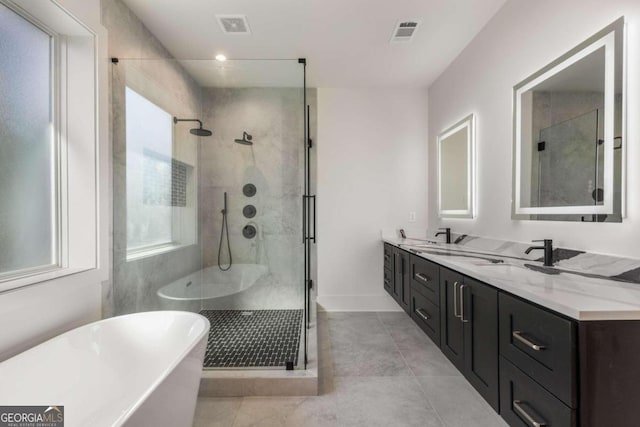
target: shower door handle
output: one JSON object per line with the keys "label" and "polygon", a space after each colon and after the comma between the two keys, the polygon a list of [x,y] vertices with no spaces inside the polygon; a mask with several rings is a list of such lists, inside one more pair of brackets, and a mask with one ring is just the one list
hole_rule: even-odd
{"label": "shower door handle", "polygon": [[306,205],[307,204],[306,195],[302,195],[302,243],[305,243],[307,238],[306,225],[307,212]]}
{"label": "shower door handle", "polygon": [[313,243],[316,243],[316,223],[317,225],[316,216],[316,195],[311,195],[313,196],[309,196],[313,201],[313,233],[311,237]]}
{"label": "shower door handle", "polygon": [[[303,205],[303,243],[308,240],[310,240],[315,243],[316,241],[316,195],[302,195]],[[309,215],[313,213],[313,221],[312,224],[309,220]],[[311,208],[311,200],[313,200],[313,211]]]}

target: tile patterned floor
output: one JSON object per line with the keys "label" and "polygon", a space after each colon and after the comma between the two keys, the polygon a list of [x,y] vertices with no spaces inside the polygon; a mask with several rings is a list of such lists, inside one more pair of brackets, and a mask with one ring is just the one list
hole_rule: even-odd
{"label": "tile patterned floor", "polygon": [[297,364],[302,328],[303,310],[252,310],[248,311],[234,310],[201,310],[200,313],[209,319],[211,326],[204,361],[204,368],[272,367],[284,367],[287,362],[291,361]]}
{"label": "tile patterned floor", "polygon": [[350,426],[369,426],[474,427],[507,427],[502,420],[467,382],[439,350],[404,313],[320,313],[318,329],[320,360],[320,397],[294,397],[200,398],[196,410],[195,427],[286,426],[297,427]]}

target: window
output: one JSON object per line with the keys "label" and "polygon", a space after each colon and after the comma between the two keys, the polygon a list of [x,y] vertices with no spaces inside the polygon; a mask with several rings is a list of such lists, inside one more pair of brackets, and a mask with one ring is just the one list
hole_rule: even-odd
{"label": "window", "polygon": [[126,127],[126,171],[127,259],[133,259],[166,251],[195,242],[194,173],[192,166],[175,158],[176,144],[173,131],[173,116],[131,88],[125,87]]}
{"label": "window", "polygon": [[98,144],[108,140],[108,117],[98,111],[107,111],[108,70],[106,61],[96,61],[107,56],[106,31],[100,24],[94,8],[84,8],[66,0],[18,1],[0,0],[0,292],[38,283],[62,280],[65,276],[75,275],[74,279],[95,283],[108,279],[109,246],[108,225],[108,160],[110,156],[107,143]]}
{"label": "window", "polygon": [[54,79],[53,36],[38,26],[0,2],[0,68],[2,72],[0,80],[0,92],[3,98],[0,105],[0,279],[55,268],[60,264],[59,190],[58,149],[55,136],[57,111],[53,108],[55,104]]}

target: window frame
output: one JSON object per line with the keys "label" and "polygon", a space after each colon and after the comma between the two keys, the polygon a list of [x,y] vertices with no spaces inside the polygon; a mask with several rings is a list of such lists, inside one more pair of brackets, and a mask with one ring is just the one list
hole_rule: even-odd
{"label": "window frame", "polygon": [[25,11],[19,8],[15,4],[0,0],[0,4],[37,29],[49,36],[49,106],[51,113],[51,133],[50,137],[52,172],[51,181],[52,187],[52,203],[51,207],[52,221],[52,244],[51,263],[2,272],[0,272],[0,283],[11,281],[44,273],[54,272],[63,268],[63,245],[64,237],[62,233],[62,210],[64,194],[62,190],[62,183],[66,177],[62,176],[64,171],[61,153],[61,141],[60,134],[62,126],[61,119],[61,104],[60,79],[63,74],[62,69],[61,53],[64,47],[64,41],[58,33]]}
{"label": "window frame", "polygon": [[[128,238],[126,240],[126,261],[128,262],[162,254],[197,244],[197,241],[184,241],[182,220],[179,212],[175,212],[177,207],[171,205],[171,240],[169,241],[129,247]],[[165,113],[172,118],[175,116],[157,102],[142,93],[133,82],[126,81],[124,85],[125,91],[124,103],[125,115],[127,106],[126,95],[127,90],[131,91]],[[176,160],[175,155],[176,146],[175,127],[172,123],[171,140],[171,158],[168,159],[172,168],[171,160]],[[125,210],[126,222],[129,218],[128,211],[129,207],[127,203]],[[124,150],[126,158],[128,158],[129,153],[128,148]],[[197,215],[195,227],[197,227]],[[193,185],[198,185],[195,181]]]}
{"label": "window frame", "polygon": [[[107,74],[107,33],[97,15],[69,4],[65,1],[51,0],[35,3],[10,0],[0,0],[0,3],[50,36],[53,45],[51,59],[53,66],[51,73],[52,124],[55,179],[53,183],[55,187],[55,247],[57,252],[50,265],[11,271],[0,275],[0,294],[39,284],[51,283],[62,284],[101,283],[109,280],[111,258],[109,248],[110,201],[108,184],[110,173],[107,111],[109,107],[107,100],[108,87]],[[69,125],[71,118],[76,122],[74,126]]]}

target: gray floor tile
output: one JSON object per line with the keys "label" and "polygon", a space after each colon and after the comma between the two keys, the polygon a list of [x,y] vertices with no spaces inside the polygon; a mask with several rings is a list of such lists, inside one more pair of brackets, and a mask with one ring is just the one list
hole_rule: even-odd
{"label": "gray floor tile", "polygon": [[406,426],[438,427],[443,426],[434,410],[429,405],[416,379],[412,377],[345,377],[336,379],[337,418],[339,426],[351,427],[364,426]]}
{"label": "gray floor tile", "polygon": [[199,398],[194,427],[228,426],[338,426],[349,427],[356,426],[497,427],[506,427],[502,420],[451,364],[430,339],[403,313],[328,313],[321,316],[328,322],[320,347],[320,397],[216,398]]}
{"label": "gray floor tile", "polygon": [[419,377],[418,380],[424,391],[428,401],[447,427],[467,427],[471,426],[494,427],[507,427],[500,417],[463,377]]}
{"label": "gray floor tile", "polygon": [[412,374],[391,338],[388,336],[378,340],[370,340],[365,343],[354,341],[346,343],[332,344],[332,350],[334,370],[334,374],[339,377],[346,376],[411,376]]}
{"label": "gray floor tile", "polygon": [[318,427],[333,427],[337,425],[336,416],[336,408],[334,396],[327,395],[315,397],[279,397],[267,398],[253,397],[244,399],[237,415],[234,426],[239,427],[259,426],[264,427],[297,427],[301,426]]}
{"label": "gray floor tile", "polygon": [[243,398],[199,398],[197,403],[195,416],[194,427],[232,427]]}
{"label": "gray floor tile", "polygon": [[329,330],[334,372],[335,376],[408,376],[412,375],[393,340],[379,319],[376,313],[366,312],[362,313],[329,313]]}

